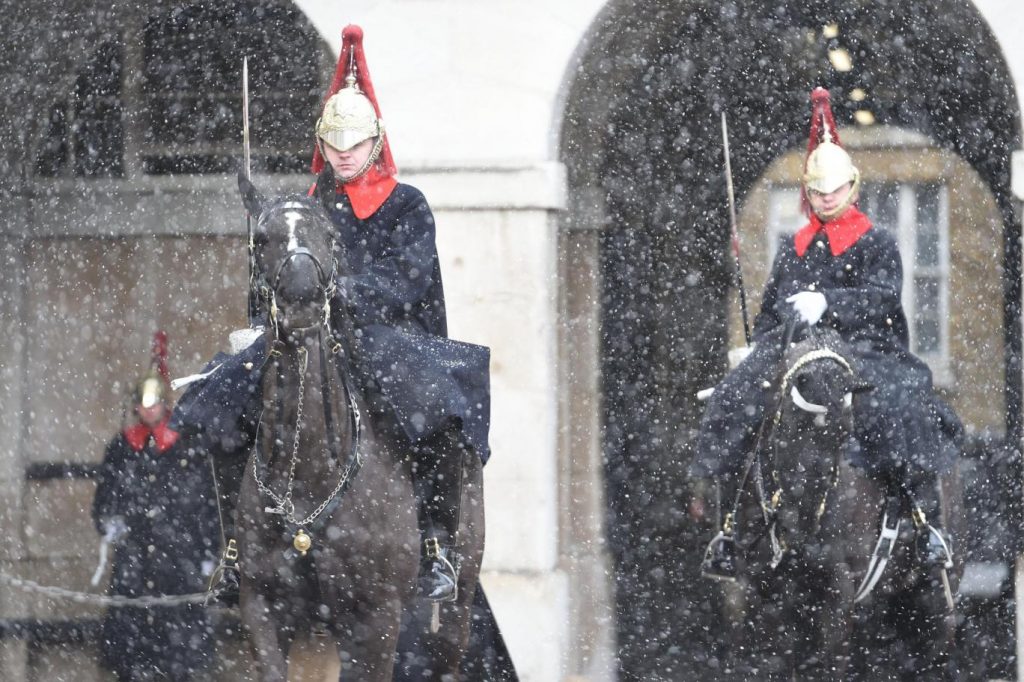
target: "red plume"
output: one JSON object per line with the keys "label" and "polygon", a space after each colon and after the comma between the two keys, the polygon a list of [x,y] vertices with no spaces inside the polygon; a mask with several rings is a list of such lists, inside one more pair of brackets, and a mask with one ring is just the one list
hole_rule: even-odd
{"label": "red plume", "polygon": [[807,153],[808,157],[821,142],[826,125],[831,135],[831,141],[841,146],[836,125],[830,103],[830,94],[828,90],[818,86],[811,93],[812,111]]}
{"label": "red plume", "polygon": [[[350,65],[354,64],[356,71],[356,82],[360,90],[371,102],[378,118],[382,118],[363,50],[363,30],[358,25],[347,25],[342,32],[342,46],[334,76],[323,102],[325,105],[329,98],[340,90],[349,71]],[[391,153],[388,139],[385,135],[383,146],[377,164],[384,175],[393,176],[397,174],[397,169]],[[317,143],[314,150],[312,165],[312,173],[317,176],[323,168],[325,162]]]}
{"label": "red plume", "polygon": [[167,359],[168,350],[167,343],[167,333],[161,330],[154,333],[153,337],[151,367],[155,366],[159,374],[164,381],[169,383],[170,377]]}

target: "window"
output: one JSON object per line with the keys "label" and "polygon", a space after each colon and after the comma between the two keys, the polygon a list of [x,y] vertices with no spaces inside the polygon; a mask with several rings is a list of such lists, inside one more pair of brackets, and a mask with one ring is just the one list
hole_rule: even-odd
{"label": "window", "polygon": [[[901,252],[903,271],[902,302],[908,319],[911,350],[930,365],[937,383],[949,383],[949,292],[948,193],[944,184],[935,183],[866,183],[862,186],[859,207],[870,217],[876,228],[886,229],[896,236]],[[774,257],[781,239],[791,235],[807,222],[800,210],[799,189],[795,187],[774,187],[770,193],[768,221],[770,260]]]}
{"label": "window", "polygon": [[[241,73],[243,56],[249,56],[250,132],[253,171],[282,173],[307,171],[312,152],[312,130],[326,81],[332,72],[330,62],[324,60],[323,41],[298,9],[287,3],[258,5],[248,0],[226,0],[222,2],[181,5],[134,26],[123,26],[119,36],[96,49],[79,70],[72,92],[52,105],[35,161],[36,174],[42,177],[125,177],[135,175],[197,174],[235,172],[242,156]],[[128,36],[141,36],[141,44],[128,40]]]}
{"label": "window", "polygon": [[43,177],[56,177],[62,175],[65,168],[70,168],[75,177],[123,177],[124,135],[122,119],[123,110],[121,81],[123,73],[123,47],[119,41],[104,43],[93,53],[77,75],[70,102],[62,101],[51,107],[46,136],[36,156],[36,173]]}

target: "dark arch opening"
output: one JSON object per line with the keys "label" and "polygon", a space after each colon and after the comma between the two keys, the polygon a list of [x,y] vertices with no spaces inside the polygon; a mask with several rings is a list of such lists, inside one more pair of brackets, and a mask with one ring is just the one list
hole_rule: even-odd
{"label": "dark arch opening", "polygon": [[[700,415],[695,392],[714,384],[725,370],[726,318],[731,301],[726,190],[723,176],[719,111],[728,112],[734,176],[739,202],[774,158],[806,144],[809,90],[820,84],[831,89],[840,126],[853,126],[856,110],[869,110],[877,123],[919,131],[972,164],[998,201],[1003,220],[1003,305],[1007,442],[1018,443],[1021,434],[1020,223],[1009,188],[1010,153],[1021,146],[1020,117],[1015,90],[998,45],[974,8],[958,0],[911,6],[893,0],[871,3],[759,3],[748,0],[725,4],[611,2],[595,22],[571,86],[562,126],[561,156],[568,168],[573,213],[600,229],[602,413],[609,539],[615,566],[620,663],[623,679],[681,678],[714,670],[723,639],[712,592],[700,583],[696,567],[708,527],[687,519],[689,446]],[[852,59],[853,69],[840,72],[828,59],[829,51],[842,48]],[[855,87],[868,95],[858,103],[849,98]],[[835,37],[821,30],[830,23],[839,26]]]}

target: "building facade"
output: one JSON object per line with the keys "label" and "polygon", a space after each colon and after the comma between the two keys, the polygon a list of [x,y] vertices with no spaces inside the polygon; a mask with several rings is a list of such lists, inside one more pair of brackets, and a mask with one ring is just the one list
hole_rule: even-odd
{"label": "building facade", "polygon": [[[719,117],[729,117],[746,277],[755,301],[776,236],[790,230],[811,86],[829,86],[875,205],[902,239],[916,347],[973,433],[1017,447],[1021,436],[1020,203],[1024,195],[1021,125],[1024,14],[1009,0],[843,3],[596,0],[466,2],[461,0],[72,2],[58,11],[4,0],[0,68],[9,85],[0,99],[0,248],[3,254],[0,419],[0,488],[4,571],[72,589],[85,589],[96,562],[95,535],[87,519],[93,484],[85,474],[119,424],[126,387],[144,368],[152,330],[169,330],[173,372],[190,374],[244,322],[244,222],[233,179],[240,147],[239,60],[251,56],[254,173],[267,187],[304,190],[312,126],[347,23],[359,24],[402,180],[422,188],[435,211],[452,337],[492,347],[493,455],[485,474],[488,541],[483,580],[523,680],[685,679],[714,665],[716,602],[693,572],[707,527],[689,517],[686,466],[700,410],[695,394],[722,376],[730,334],[736,335]],[[4,679],[72,678],[94,668],[87,644],[56,647],[10,634],[1,641]],[[94,609],[6,589],[0,593],[0,617],[11,623],[88,621]]]}

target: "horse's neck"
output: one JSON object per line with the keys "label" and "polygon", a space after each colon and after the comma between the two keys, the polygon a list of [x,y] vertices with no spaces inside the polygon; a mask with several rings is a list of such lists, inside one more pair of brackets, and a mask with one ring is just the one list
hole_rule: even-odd
{"label": "horse's neck", "polygon": [[314,476],[335,470],[347,462],[353,442],[353,418],[349,396],[339,374],[331,349],[323,347],[313,331],[314,336],[275,345],[264,378],[264,408],[262,421],[264,450],[269,455],[268,444],[275,448],[273,470],[288,472],[295,448],[296,428],[299,432],[297,466],[307,470]]}

